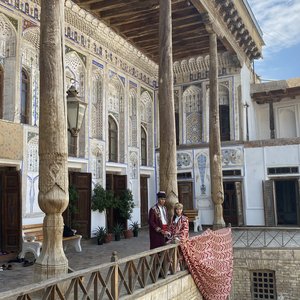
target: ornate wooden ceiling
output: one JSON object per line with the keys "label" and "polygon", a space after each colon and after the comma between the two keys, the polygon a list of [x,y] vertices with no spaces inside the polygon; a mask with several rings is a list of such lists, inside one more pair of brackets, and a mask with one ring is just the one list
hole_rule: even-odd
{"label": "ornate wooden ceiling", "polygon": [[[90,12],[106,24],[151,59],[158,63],[158,46],[159,0],[76,0],[75,3]],[[207,18],[207,13],[199,11],[199,7],[194,6],[194,0],[172,0],[173,47],[173,61],[209,53],[209,37],[205,25]],[[248,56],[251,60],[261,55],[252,51],[256,44],[249,45],[252,41],[248,29],[245,33],[245,29],[239,30],[232,22],[231,15],[236,18],[238,14],[229,0],[210,0],[221,14],[221,18],[225,19],[229,30],[235,31],[234,36],[239,40],[236,42],[242,46],[247,43],[247,47],[243,51],[248,51]],[[218,40],[218,51],[221,52],[228,50],[228,43]],[[224,7],[225,2],[230,5]],[[237,22],[241,23],[241,17]]]}

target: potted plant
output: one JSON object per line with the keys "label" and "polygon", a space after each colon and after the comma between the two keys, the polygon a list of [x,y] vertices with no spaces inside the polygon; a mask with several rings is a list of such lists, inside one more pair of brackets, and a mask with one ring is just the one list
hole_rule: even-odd
{"label": "potted plant", "polygon": [[116,198],[115,199],[114,207],[117,209],[118,209],[120,217],[124,220],[124,223],[127,230],[127,220],[131,219],[132,214],[134,206],[133,194],[132,194],[131,190],[127,189],[123,191],[122,191],[118,197]]}
{"label": "potted plant", "polygon": [[116,223],[116,224],[113,228],[113,232],[115,235],[115,241],[120,241],[121,235],[122,231],[123,233],[124,228],[122,224],[118,223]]}
{"label": "potted plant", "polygon": [[129,238],[133,237],[133,233],[131,229],[125,229],[124,228],[123,233],[125,239],[129,239]]}
{"label": "potted plant", "polygon": [[112,241],[112,236],[113,238],[112,233],[106,232],[104,239],[104,243],[108,243]]}
{"label": "potted plant", "polygon": [[99,225],[96,230],[93,232],[96,234],[97,240],[98,245],[102,245],[104,242],[105,237],[107,233],[107,231],[105,227],[101,227]]}
{"label": "potted plant", "polygon": [[93,190],[92,201],[91,206],[92,210],[96,211],[97,209],[100,213],[102,212],[106,209],[113,207],[114,203],[114,196],[112,192],[110,191],[105,190],[100,184],[96,184]]}
{"label": "potted plant", "polygon": [[130,225],[130,229],[132,230],[134,238],[135,237],[139,236],[138,235],[138,233],[140,226],[139,228],[139,223],[136,221],[132,222]]}

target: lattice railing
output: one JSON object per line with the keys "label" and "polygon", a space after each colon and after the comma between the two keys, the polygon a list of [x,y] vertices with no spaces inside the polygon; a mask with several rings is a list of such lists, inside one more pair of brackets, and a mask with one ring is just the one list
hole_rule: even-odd
{"label": "lattice railing", "polygon": [[300,247],[300,228],[268,227],[237,227],[232,229],[233,245],[234,248],[293,248]]}
{"label": "lattice railing", "polygon": [[123,296],[130,295],[137,291],[157,282],[161,278],[165,278],[181,270],[185,270],[186,266],[178,245],[169,245],[118,260],[116,253],[113,253],[111,263],[104,264],[68,274],[55,279],[51,279],[41,282],[18,288],[12,291],[8,291],[0,294],[0,299],[5,300],[17,299],[22,300],[41,299],[45,300],[62,299],[66,300],[71,299],[105,299],[116,300]]}

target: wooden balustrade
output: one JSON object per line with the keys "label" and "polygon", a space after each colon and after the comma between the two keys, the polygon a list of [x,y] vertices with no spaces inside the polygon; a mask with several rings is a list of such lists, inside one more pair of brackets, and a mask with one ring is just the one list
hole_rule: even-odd
{"label": "wooden balustrade", "polygon": [[132,295],[135,291],[146,288],[160,280],[187,268],[178,245],[172,244],[124,258],[118,259],[116,252],[113,252],[111,262],[97,266],[67,274],[54,279],[47,280],[34,284],[17,288],[11,291],[0,293],[0,299],[4,300],[19,299],[17,300],[34,299],[43,299],[45,300],[62,299],[66,300],[71,299],[105,299],[116,300],[127,295]]}

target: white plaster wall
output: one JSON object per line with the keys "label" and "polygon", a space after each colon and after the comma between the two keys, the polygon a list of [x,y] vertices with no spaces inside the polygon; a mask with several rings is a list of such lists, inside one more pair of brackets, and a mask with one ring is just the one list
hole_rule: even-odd
{"label": "white plaster wall", "polygon": [[284,146],[279,146],[255,148],[245,148],[245,166],[244,189],[244,202],[245,218],[246,225],[264,225],[264,215],[263,194],[262,181],[270,178],[267,174],[267,168],[272,167],[300,166],[300,145],[286,145]]}
{"label": "white plaster wall", "polygon": [[270,138],[270,124],[269,111],[269,107],[267,104],[259,105],[255,103],[254,104],[256,115],[256,130],[257,134],[256,135],[256,139],[261,140]]}
{"label": "white plaster wall", "polygon": [[94,233],[95,229],[99,226],[102,227],[106,227],[106,217],[104,211],[103,213],[99,213],[99,211],[91,211],[91,235],[92,237],[96,235]]}
{"label": "white plaster wall", "polygon": [[266,167],[272,167],[291,166],[299,166],[300,162],[300,146],[298,145],[284,145],[286,146],[281,146],[265,147],[265,157]]}
{"label": "white plaster wall", "polygon": [[[246,64],[243,64],[241,71],[241,105],[243,105],[247,103],[249,105],[248,112],[248,119],[249,135],[249,139],[253,141],[255,134],[255,119],[250,92],[251,73]],[[244,107],[242,111],[244,123],[245,124],[241,125],[244,128],[243,133],[243,140],[246,140],[246,110]]]}
{"label": "white plaster wall", "polygon": [[264,225],[264,214],[263,197],[262,182],[265,178],[264,157],[264,153],[263,148],[246,148],[244,154],[245,167],[244,188],[244,207],[245,225]]}

